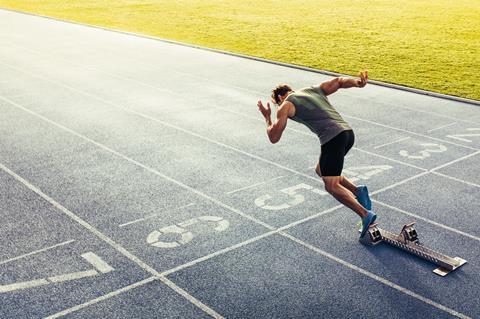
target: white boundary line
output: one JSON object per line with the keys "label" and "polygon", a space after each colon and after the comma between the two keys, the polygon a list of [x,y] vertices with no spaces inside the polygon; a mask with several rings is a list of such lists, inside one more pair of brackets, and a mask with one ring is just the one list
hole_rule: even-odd
{"label": "white boundary line", "polygon": [[426,132],[433,132],[433,131],[441,129],[452,126],[453,125],[457,124],[457,122],[455,122],[445,125],[432,129],[431,129]]}
{"label": "white boundary line", "polygon": [[[6,66],[29,75],[66,88],[74,91],[78,93],[95,99],[108,105],[125,110],[128,112],[136,114],[142,117],[150,119],[159,122],[164,125],[169,126],[157,118],[146,115],[129,108],[103,99],[87,92],[82,91],[56,81],[52,80],[40,75],[34,74],[12,66],[6,65]],[[426,170],[426,169],[409,163],[394,159],[378,154],[354,147],[355,150],[394,162],[415,168],[422,170]],[[214,105],[208,105],[196,102],[199,105],[220,110],[226,112],[239,115],[248,118],[254,119],[258,122],[263,120],[226,108],[218,107]],[[137,80],[131,79],[101,71],[111,76],[132,82],[164,92],[171,93],[169,90],[167,90],[153,86]],[[287,127],[287,130],[311,137],[315,136],[314,134]],[[461,146],[462,145],[447,141],[446,142]],[[178,130],[182,128],[177,127],[173,127]],[[191,134],[194,132],[187,132],[187,134]],[[410,132],[413,134],[420,134],[418,133]],[[218,145],[224,146],[224,144],[220,144]],[[0,64],[4,64],[1,61]],[[384,126],[378,123],[376,124]],[[471,147],[465,146],[467,148]]]}
{"label": "white boundary line", "polygon": [[[196,299],[181,288],[177,286],[172,282],[122,247],[106,236],[56,202],[38,189],[7,168],[1,163],[0,168],[4,170],[23,183],[32,190],[54,205],[56,207],[85,227],[115,248],[127,257],[158,278],[164,283],[183,296],[188,300],[207,313],[216,318],[223,318],[213,310]],[[222,207],[229,206],[204,194],[199,191],[160,173],[159,172],[121,154],[106,146],[80,134],[68,128],[13,102],[10,102],[13,105],[54,125],[96,145],[124,159],[160,176],[197,194],[202,194],[206,198],[217,203]],[[278,230],[271,226],[234,209],[233,212],[237,212],[243,216],[246,216],[250,219],[265,226],[272,231]],[[419,300],[423,301],[427,300],[427,304],[430,299],[415,294]],[[379,278],[381,283],[390,282],[378,276],[371,274]],[[8,102],[10,101],[0,96],[0,99]],[[341,262],[345,263],[343,260],[333,257]],[[423,172],[418,177],[428,173]],[[450,309],[443,306],[446,310],[447,311]],[[304,175],[292,170],[291,171]],[[401,288],[408,292],[405,288]]]}
{"label": "white boundary line", "polygon": [[[102,98],[84,91],[77,89],[54,80],[52,80],[41,75],[35,74],[13,66],[8,65],[0,61],[0,64],[3,64],[8,67],[29,75],[68,89],[76,92],[80,94],[94,99],[113,107],[122,109],[126,111],[160,123],[178,130],[184,130],[181,128],[160,120],[154,117],[146,115],[142,113],[121,105],[106,100]],[[116,77],[128,81],[137,83],[143,86],[164,92],[171,93],[170,91],[139,81],[99,70],[102,72],[113,77]],[[409,163],[390,158],[364,150],[354,147],[353,149],[378,157],[419,169],[425,170],[425,169]],[[203,104],[196,101],[197,104],[227,112],[249,118],[254,118],[245,114],[216,106]],[[477,149],[471,147],[444,140],[440,140],[458,146],[476,150]],[[313,134],[307,133],[287,127],[287,129],[301,134],[303,135],[314,136]],[[202,139],[206,137],[201,137],[188,130],[187,134],[193,135]],[[215,143],[225,147],[225,144],[214,140]],[[439,139],[425,135],[424,135],[425,138],[430,138],[435,140]],[[415,134],[421,134],[404,130],[406,133]],[[383,124],[371,122],[380,126],[387,126]],[[395,130],[403,130],[392,127],[391,128]],[[258,118],[255,118],[256,121],[262,121]]]}
{"label": "white boundary line", "polygon": [[[157,214],[152,214],[145,217],[141,218],[128,222],[121,224],[117,227],[123,227],[136,223],[144,221],[148,219],[154,218],[159,216],[163,214],[164,213],[155,213]],[[171,212],[175,211],[195,205],[194,203],[189,203],[191,204],[186,205],[171,209],[167,209],[162,212]]]}
{"label": "white boundary line", "polygon": [[472,150],[477,151],[480,149],[473,147],[472,147],[457,143],[449,141],[444,139],[438,138],[420,133],[418,133],[411,131],[376,122],[350,115],[344,114],[345,117],[354,119],[363,122],[387,128],[394,130],[399,131],[421,137],[437,141],[448,144],[454,145],[462,148],[466,148]]}
{"label": "white boundary line", "polygon": [[157,278],[176,292],[205,312],[215,318],[224,318],[219,314],[215,312],[215,311],[192,296],[163,276],[144,262],[117,243],[109,237],[105,235],[94,227],[63,206],[38,188],[11,170],[1,163],[0,164],[0,169],[4,171],[35,193],[61,212],[66,215],[92,233],[105,242],[131,261],[135,263],[143,269]]}
{"label": "white boundary line", "polygon": [[[0,61],[0,65],[1,64],[7,67],[29,75],[35,77],[42,79],[46,81],[66,88],[74,91],[83,95],[87,96],[112,106],[130,111],[145,117],[146,115],[142,113],[116,103],[111,102],[93,94],[87,92],[48,78],[42,75],[36,74],[11,65],[5,63]],[[463,148],[474,150],[480,150],[480,149],[473,147],[457,143],[451,141],[430,136],[424,134],[411,131],[372,121],[354,116],[349,115],[342,113],[344,117],[348,117],[371,124],[407,133],[429,139],[457,146]],[[128,81],[132,81],[144,86],[148,87],[165,92],[171,93],[171,91],[160,88],[137,80],[126,78],[122,76],[116,75],[98,70],[112,77],[116,77]]]}
{"label": "white boundary line", "polygon": [[449,162],[436,167],[429,170],[433,172],[448,166],[455,163],[462,161],[470,157],[476,156],[476,155],[480,154],[480,149],[479,151],[472,153],[456,159]]}
{"label": "white boundary line", "polygon": [[231,246],[225,248],[210,254],[201,257],[186,263],[180,265],[165,271],[161,273],[163,276],[167,276],[184,269],[188,268],[197,264],[215,257],[229,252],[239,248],[250,244],[258,241],[265,238],[270,237],[274,234],[278,233],[278,230],[273,230],[258,236],[249,239]]}
{"label": "white boundary line", "polygon": [[17,260],[33,255],[43,252],[62,246],[69,244],[75,241],[75,240],[72,239],[58,244],[41,249],[28,253],[12,258],[5,260],[0,262],[0,266],[1,265]]}
{"label": "white boundary line", "polygon": [[78,311],[89,306],[116,296],[133,289],[147,284],[156,280],[156,276],[153,276],[122,288],[116,290],[99,297],[91,300],[82,304],[69,308],[57,313],[50,315],[44,319],[53,319],[62,317],[74,312]]}
{"label": "white boundary line", "polygon": [[385,146],[400,142],[406,140],[410,139],[412,137],[404,137],[406,138],[402,138],[391,142],[376,146],[372,147],[375,149],[378,149]]}
{"label": "white boundary line", "polygon": [[279,176],[268,180],[263,182],[261,182],[254,184],[238,189],[227,192],[224,194],[229,195],[238,192],[248,189],[256,187],[262,185],[266,184],[275,180],[283,178],[289,176],[287,175],[282,175],[284,176]]}
{"label": "white boundary line", "polygon": [[[449,309],[449,308],[444,307],[444,308]],[[293,238],[292,236],[291,240]],[[446,309],[441,309],[444,310]],[[428,298],[427,300],[429,300]],[[313,246],[312,245],[312,247],[313,247]],[[335,258],[336,258],[336,257],[335,256]],[[355,267],[356,267],[356,266],[355,265]],[[173,283],[172,282],[172,284],[173,284]],[[421,297],[421,296],[420,295],[420,297]],[[443,306],[442,305],[442,307],[443,307]]]}
{"label": "white boundary line", "polygon": [[418,215],[399,208],[394,206],[392,206],[376,199],[372,198],[372,202],[374,202],[383,206],[391,209],[406,215],[408,215],[436,226],[452,232],[472,239],[478,241],[480,241],[480,237],[470,234],[449,226],[436,222],[424,217]]}
{"label": "white boundary line", "polygon": [[[257,223],[262,225],[270,230],[274,230],[273,227],[265,223],[226,204],[174,179],[163,174],[156,170],[128,157],[108,147],[89,138],[53,121],[10,100],[0,96],[0,100],[3,100],[9,103],[58,127],[69,132],[74,135],[79,137],[122,158],[155,174],[197,194],[204,198],[213,202]],[[205,140],[210,141],[215,144],[219,144],[233,150],[246,155],[288,171],[294,174],[305,177],[318,183],[322,182],[320,179],[297,171],[258,156],[243,151],[222,143],[214,141],[210,139],[184,129],[180,128],[181,130]],[[374,195],[402,184],[416,178],[420,177],[429,173],[429,171],[423,171],[423,172],[393,184],[371,193],[373,195]],[[471,153],[466,156],[473,156]],[[175,128],[177,126],[170,125]],[[156,120],[162,122],[164,121]]]}
{"label": "white boundary line", "polygon": [[281,235],[317,253],[334,261],[348,268],[358,272],[372,279],[412,297],[436,308],[457,317],[465,319],[471,319],[471,318],[463,314],[416,293],[412,291],[394,283],[384,278],[374,274],[359,267],[345,261],[331,254],[305,242],[287,233],[280,232]]}
{"label": "white boundary line", "polygon": [[[0,8],[2,10],[27,16],[31,16],[61,23],[87,27],[114,33],[132,36],[145,39],[150,40],[187,47],[200,50],[207,51],[230,56],[276,65],[287,68],[302,70],[307,72],[332,76],[345,76],[346,74],[311,68],[299,65],[271,60],[217,49],[176,41],[138,33],[104,27],[96,25],[65,20],[59,18],[17,10],[6,8]],[[370,80],[369,83],[379,86],[412,93],[439,98],[444,100],[448,100],[473,105],[480,105],[480,101],[445,94],[408,87],[396,84]]]}
{"label": "white boundary line", "polygon": [[480,188],[480,185],[472,182],[464,181],[466,180],[456,178],[442,173],[436,172],[438,171],[434,171],[430,173],[450,179],[461,183],[476,187]]}
{"label": "white boundary line", "polygon": [[43,120],[76,136],[93,144],[102,149],[119,157],[156,175],[196,194],[203,198],[242,216],[261,225],[262,225],[268,229],[272,230],[271,226],[224,203],[200,191],[161,173],[157,170],[143,164],[110,148],[105,145],[95,141],[79,133],[45,117],[21,105],[1,96],[0,95],[0,100],[6,101],[12,105]]}

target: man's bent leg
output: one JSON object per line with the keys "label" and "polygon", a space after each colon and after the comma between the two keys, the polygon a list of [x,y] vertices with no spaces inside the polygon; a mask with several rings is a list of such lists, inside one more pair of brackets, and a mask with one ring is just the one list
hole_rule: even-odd
{"label": "man's bent leg", "polygon": [[[346,188],[351,192],[352,192],[354,196],[357,196],[357,186],[351,182],[348,178],[344,176],[339,176],[341,177],[340,182],[340,184]],[[321,175],[320,163],[317,163],[315,170],[316,174],[320,177],[323,178],[322,173]]]}
{"label": "man's bent leg", "polygon": [[356,196],[357,194],[357,186],[350,181],[347,177],[343,176],[341,176],[341,179],[340,184],[346,188]]}
{"label": "man's bent leg", "polygon": [[355,194],[341,184],[342,176],[321,176],[325,184],[325,189],[341,203],[351,209],[356,213],[363,219],[368,213],[366,209],[358,203]]}
{"label": "man's bent leg", "polygon": [[372,205],[371,201],[369,197],[368,190],[367,186],[363,185],[356,186],[349,180],[345,177],[343,175],[340,184],[349,190],[355,195],[357,200],[360,204],[363,207],[368,210],[372,210]]}

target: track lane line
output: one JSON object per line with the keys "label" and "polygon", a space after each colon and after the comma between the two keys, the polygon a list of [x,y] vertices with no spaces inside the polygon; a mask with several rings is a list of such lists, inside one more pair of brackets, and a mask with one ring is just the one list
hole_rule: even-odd
{"label": "track lane line", "polygon": [[[222,316],[190,295],[184,290],[176,285],[167,278],[130,253],[121,246],[117,244],[111,239],[75,215],[25,180],[7,168],[2,164],[0,164],[0,169],[2,169],[23,183],[56,207],[75,220],[115,248],[124,255],[161,280],[165,284],[210,315],[215,318],[223,318]],[[148,167],[113,150],[102,144],[97,142],[74,131],[45,117],[14,103],[13,105],[18,107],[31,114],[35,115],[43,120],[48,122],[98,146],[113,153],[118,156],[138,165],[147,170],[153,172],[160,176],[165,176],[166,179],[179,185],[183,185],[193,192],[203,194],[198,191],[171,178],[164,175],[153,169]],[[420,300],[427,303],[431,300],[424,297],[413,293]],[[372,275],[382,279],[380,282],[387,284],[389,281],[381,277],[372,274]],[[260,223],[267,225],[269,230],[276,231],[277,229],[262,222]],[[410,291],[395,284],[392,284],[406,290],[407,295]],[[418,175],[426,174],[428,172],[424,172]],[[8,100],[0,96],[0,99]],[[335,259],[342,260],[335,256]],[[351,266],[361,269],[356,266]],[[370,272],[362,273],[366,274]],[[446,309],[450,309],[443,306]]]}
{"label": "track lane line", "polygon": [[342,265],[348,268],[358,272],[374,280],[392,288],[401,292],[402,293],[412,297],[449,314],[456,317],[464,319],[472,319],[472,318],[464,314],[443,305],[410,290],[394,283],[386,279],[341,259],[317,247],[307,243],[287,233],[280,232],[280,236],[281,235],[303,246],[308,249],[313,251]]}
{"label": "track lane line", "polygon": [[5,260],[0,262],[0,265],[4,264],[17,260],[30,256],[47,251],[61,246],[67,245],[73,242],[75,242],[76,241],[72,239],[58,244],[41,249],[28,253],[15,257]]}
{"label": "track lane line", "polygon": [[121,294],[131,290],[145,285],[158,279],[154,276],[150,277],[135,283],[116,290],[86,302],[66,309],[51,315],[44,318],[47,319],[53,319],[62,317],[90,306],[100,302],[104,301]]}
{"label": "track lane line", "polygon": [[[72,134],[85,140],[107,151],[163,178],[179,186],[197,194],[204,198],[232,211],[265,227],[270,230],[274,230],[274,228],[266,223],[225,204],[220,201],[197,190],[170,177],[163,174],[156,170],[120,153],[73,130],[53,121],[10,100],[0,96],[0,99],[10,103],[14,106],[23,110],[45,121],[71,133]],[[180,130],[205,140],[210,141],[215,144],[220,145],[245,155],[267,163],[300,176],[305,177],[318,183],[323,183],[320,179],[289,168],[272,161],[263,158],[235,148],[220,142],[216,142],[209,138],[201,136],[200,134],[194,133],[182,128],[177,128]],[[425,175],[429,173],[429,171],[423,171],[423,172],[396,183],[389,185],[370,194],[374,195],[377,194],[400,185],[411,180]],[[169,124],[171,127],[175,128],[178,126]],[[164,121],[156,120],[156,122],[162,122]]]}
{"label": "track lane line", "polygon": [[195,298],[169,280],[147,264],[110,238],[72,212],[43,192],[38,188],[8,168],[4,164],[0,163],[0,169],[4,171],[26,187],[49,203],[58,210],[66,215],[112,247],[128,259],[136,264],[149,273],[153,275],[187,300],[214,318],[224,318],[212,309]]}

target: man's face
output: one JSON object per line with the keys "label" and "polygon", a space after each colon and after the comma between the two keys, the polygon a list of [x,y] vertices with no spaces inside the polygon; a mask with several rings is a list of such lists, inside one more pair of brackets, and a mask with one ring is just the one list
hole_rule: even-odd
{"label": "man's face", "polygon": [[281,105],[287,97],[290,92],[288,92],[283,95],[279,95],[279,105]]}

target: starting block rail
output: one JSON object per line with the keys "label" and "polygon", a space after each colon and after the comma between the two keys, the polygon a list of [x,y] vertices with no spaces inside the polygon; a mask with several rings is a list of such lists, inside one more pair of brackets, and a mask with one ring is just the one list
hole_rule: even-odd
{"label": "starting block rail", "polygon": [[406,251],[423,259],[441,266],[432,271],[441,276],[446,276],[447,274],[465,264],[467,261],[458,257],[452,257],[442,254],[419,243],[418,236],[413,223],[404,225],[400,234],[396,235],[386,230],[379,228],[377,223],[371,225],[363,238],[359,238],[362,244],[373,246],[383,242]]}

